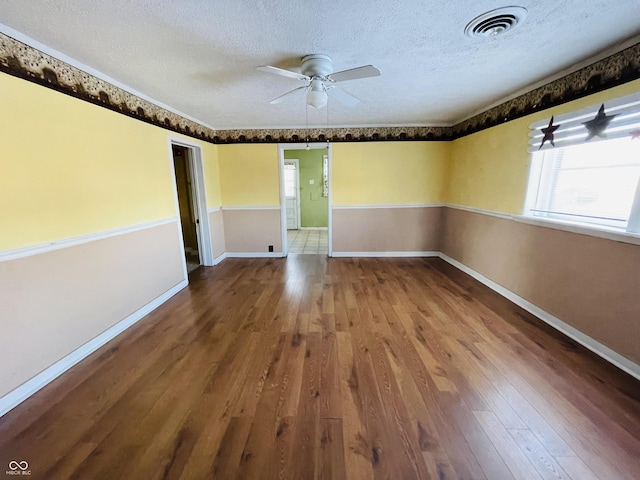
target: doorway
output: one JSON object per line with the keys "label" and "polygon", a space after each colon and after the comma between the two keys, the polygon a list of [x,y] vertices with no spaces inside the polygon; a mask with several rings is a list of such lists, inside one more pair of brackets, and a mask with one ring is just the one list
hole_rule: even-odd
{"label": "doorway", "polygon": [[284,183],[285,197],[286,219],[286,227],[288,231],[293,230],[298,230],[300,227],[300,190],[299,159],[286,159],[284,166]]}
{"label": "doorway", "polygon": [[281,200],[283,235],[283,245],[286,245],[285,253],[296,254],[319,254],[330,255],[330,162],[331,148],[327,143],[309,144],[284,145],[280,145],[281,185]]}
{"label": "doorway", "polygon": [[199,146],[190,144],[181,140],[170,139],[169,144],[171,155],[174,180],[176,209],[179,215],[180,225],[180,235],[184,253],[184,264],[185,276],[195,270],[201,265],[209,266],[213,264],[213,258],[204,183],[204,175],[200,150]]}
{"label": "doorway", "polygon": [[197,268],[201,264],[199,251],[198,226],[199,220],[195,206],[195,202],[193,184],[193,176],[189,158],[189,150],[185,147],[173,145],[172,149],[177,192],[182,234],[187,272],[190,273]]}

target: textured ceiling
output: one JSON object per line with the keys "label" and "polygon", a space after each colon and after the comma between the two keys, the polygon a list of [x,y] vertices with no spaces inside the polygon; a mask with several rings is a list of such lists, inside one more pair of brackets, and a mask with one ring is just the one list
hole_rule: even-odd
{"label": "textured ceiling", "polygon": [[[142,93],[216,129],[300,127],[305,125],[304,95],[273,106],[268,101],[300,85],[298,81],[257,71],[255,67],[267,64],[298,71],[301,56],[318,52],[332,56],[336,71],[371,63],[382,70],[382,76],[342,83],[343,89],[363,100],[359,105],[349,108],[330,100],[328,122],[333,126],[452,125],[522,90],[640,34],[640,0],[527,0],[516,3],[529,9],[528,19],[516,29],[498,38],[472,39],[464,35],[464,27],[470,20],[486,11],[511,4],[485,0],[459,0],[448,2],[437,0],[273,0],[261,2],[242,0],[110,0],[0,0],[0,23],[50,47]],[[309,109],[309,125],[325,125],[326,111]]]}

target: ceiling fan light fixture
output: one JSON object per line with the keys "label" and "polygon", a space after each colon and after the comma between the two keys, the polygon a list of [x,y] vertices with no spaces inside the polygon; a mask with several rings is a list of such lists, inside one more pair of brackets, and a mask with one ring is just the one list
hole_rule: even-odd
{"label": "ceiling fan light fixture", "polygon": [[328,96],[326,92],[322,81],[318,79],[313,79],[310,86],[306,99],[307,105],[308,105],[316,109],[319,109],[327,105],[328,100]]}
{"label": "ceiling fan light fixture", "polygon": [[305,86],[298,87],[272,100],[270,104],[279,104],[284,100],[295,95],[301,90],[306,90],[306,105],[316,109],[320,109],[328,105],[329,96],[347,106],[355,106],[360,100],[354,96],[336,87],[337,83],[366,78],[381,76],[381,71],[373,65],[365,65],[333,73],[333,65],[330,57],[322,54],[315,54],[302,57],[301,73],[268,65],[256,67],[259,71],[307,82]]}

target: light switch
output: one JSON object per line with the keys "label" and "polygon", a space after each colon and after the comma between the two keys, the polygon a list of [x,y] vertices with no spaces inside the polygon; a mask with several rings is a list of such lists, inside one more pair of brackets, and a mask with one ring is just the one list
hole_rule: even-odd
{"label": "light switch", "polygon": [[314,185],[315,184],[315,180],[314,179],[310,179],[309,182],[310,185]]}

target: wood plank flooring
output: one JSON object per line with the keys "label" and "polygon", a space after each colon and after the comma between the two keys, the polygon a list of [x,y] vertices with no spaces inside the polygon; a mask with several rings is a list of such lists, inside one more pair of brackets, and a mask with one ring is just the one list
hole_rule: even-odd
{"label": "wood plank flooring", "polygon": [[0,419],[0,473],[12,461],[27,461],[33,479],[307,479],[488,479],[516,479],[631,480],[640,478],[640,384],[440,259],[329,259],[320,255],[300,255],[282,259],[227,259],[217,267],[197,269],[189,286],[143,320]]}

